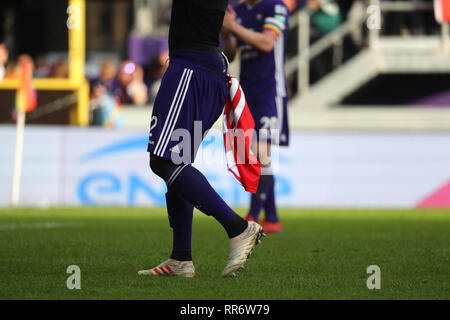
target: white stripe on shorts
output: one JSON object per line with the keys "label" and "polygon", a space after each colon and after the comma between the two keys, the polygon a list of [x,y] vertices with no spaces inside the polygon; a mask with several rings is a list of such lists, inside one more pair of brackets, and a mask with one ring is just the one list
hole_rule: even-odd
{"label": "white stripe on shorts", "polygon": [[174,110],[175,110],[173,115],[171,119],[170,120],[168,128],[168,132],[166,136],[162,145],[162,148],[159,153],[159,156],[163,156],[170,140],[173,132],[185,99],[189,86],[193,71],[188,69],[187,75],[187,79],[186,79],[181,92],[180,93],[180,99],[177,105]]}
{"label": "white stripe on shorts", "polygon": [[155,148],[155,154],[159,156],[163,156],[166,146],[170,139],[176,120],[175,118],[178,118],[179,110],[183,104],[186,93],[190,80],[193,71],[189,69],[185,68],[181,77],[171,105],[165,122],[159,138]]}

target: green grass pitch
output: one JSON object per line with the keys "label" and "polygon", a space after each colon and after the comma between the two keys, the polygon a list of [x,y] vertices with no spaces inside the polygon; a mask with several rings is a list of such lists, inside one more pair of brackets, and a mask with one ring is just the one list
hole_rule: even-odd
{"label": "green grass pitch", "polygon": [[[0,299],[252,299],[450,299],[450,210],[332,210],[282,209],[280,213],[285,231],[279,234],[269,234],[255,250],[245,268],[234,278],[221,278],[220,274],[226,263],[228,255],[228,240],[221,226],[212,218],[196,212],[194,217],[193,236],[193,258],[196,269],[196,278],[155,277],[137,276],[137,270],[153,267],[169,257],[171,245],[171,235],[165,209],[123,208],[54,208],[45,210],[25,208],[0,210]],[[66,286],[67,275],[66,270],[69,265],[78,265],[81,270],[81,290],[69,290]],[[369,274],[365,271],[369,265],[378,265],[381,270],[381,290],[369,290],[365,284]]]}

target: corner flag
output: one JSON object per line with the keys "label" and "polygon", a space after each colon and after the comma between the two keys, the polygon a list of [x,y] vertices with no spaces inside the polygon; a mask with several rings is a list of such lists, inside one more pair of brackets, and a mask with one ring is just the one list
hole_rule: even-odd
{"label": "corner flag", "polygon": [[32,66],[30,61],[26,60],[21,62],[20,81],[19,87],[16,93],[15,108],[17,112],[27,112],[31,111],[35,109],[37,105],[37,96],[32,84]]}
{"label": "corner flag", "polygon": [[450,0],[434,0],[435,17],[438,23],[449,22],[450,22]]}
{"label": "corner flag", "polygon": [[22,161],[25,122],[26,112],[34,110],[37,106],[37,96],[32,84],[32,63],[28,60],[21,61],[20,80],[19,87],[16,93],[15,109],[17,113],[16,136],[16,142],[13,177],[11,200],[11,204],[16,207],[19,203],[19,197]]}

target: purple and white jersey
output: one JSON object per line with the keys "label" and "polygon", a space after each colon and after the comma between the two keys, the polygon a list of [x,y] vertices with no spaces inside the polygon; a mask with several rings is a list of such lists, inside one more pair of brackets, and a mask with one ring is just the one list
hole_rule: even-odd
{"label": "purple and white jersey", "polygon": [[259,95],[264,94],[271,96],[286,97],[287,95],[284,67],[289,15],[286,5],[280,0],[262,0],[251,7],[245,2],[236,6],[237,22],[243,26],[256,32],[262,32],[269,31],[274,32],[279,35],[272,51],[268,53],[259,50],[242,41],[238,37],[238,42],[241,52],[241,67],[240,78],[241,84],[247,96]]}

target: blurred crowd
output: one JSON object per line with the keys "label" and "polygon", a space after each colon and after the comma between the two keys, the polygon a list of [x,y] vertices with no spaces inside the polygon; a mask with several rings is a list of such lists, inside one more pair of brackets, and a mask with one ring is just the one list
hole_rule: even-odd
{"label": "blurred crowd", "polygon": [[[120,125],[119,109],[123,106],[134,106],[145,105],[153,102],[155,98],[163,73],[168,57],[168,52],[163,52],[150,62],[148,66],[144,67],[132,61],[128,60],[123,61],[119,65],[111,59],[104,59],[101,64],[99,75],[89,80],[90,84],[90,102],[92,125],[115,126]],[[60,60],[53,63],[47,62],[45,56],[38,56],[35,61],[29,54],[21,54],[15,59],[11,59],[10,55],[5,43],[0,42],[0,80],[16,78],[20,77],[20,71],[23,61],[27,60],[32,67],[34,78],[69,78],[69,68],[67,60]]]}
{"label": "blurred crowd", "polygon": [[90,79],[91,97],[90,103],[94,125],[104,125],[112,121],[116,123],[121,121],[111,120],[111,115],[123,106],[132,106],[146,105],[154,101],[163,73],[168,57],[168,52],[163,52],[152,60],[148,66],[142,66],[130,60],[125,60],[118,67],[113,60],[107,59],[103,60],[98,77]]}
{"label": "blurred crowd", "polygon": [[51,64],[46,62],[43,56],[38,57],[35,61],[29,54],[21,54],[15,59],[10,59],[9,52],[4,42],[0,42],[0,80],[15,78],[19,77],[21,66],[23,61],[29,61],[32,66],[33,74],[33,78],[63,78],[68,77],[69,70],[67,61],[62,60]]}

